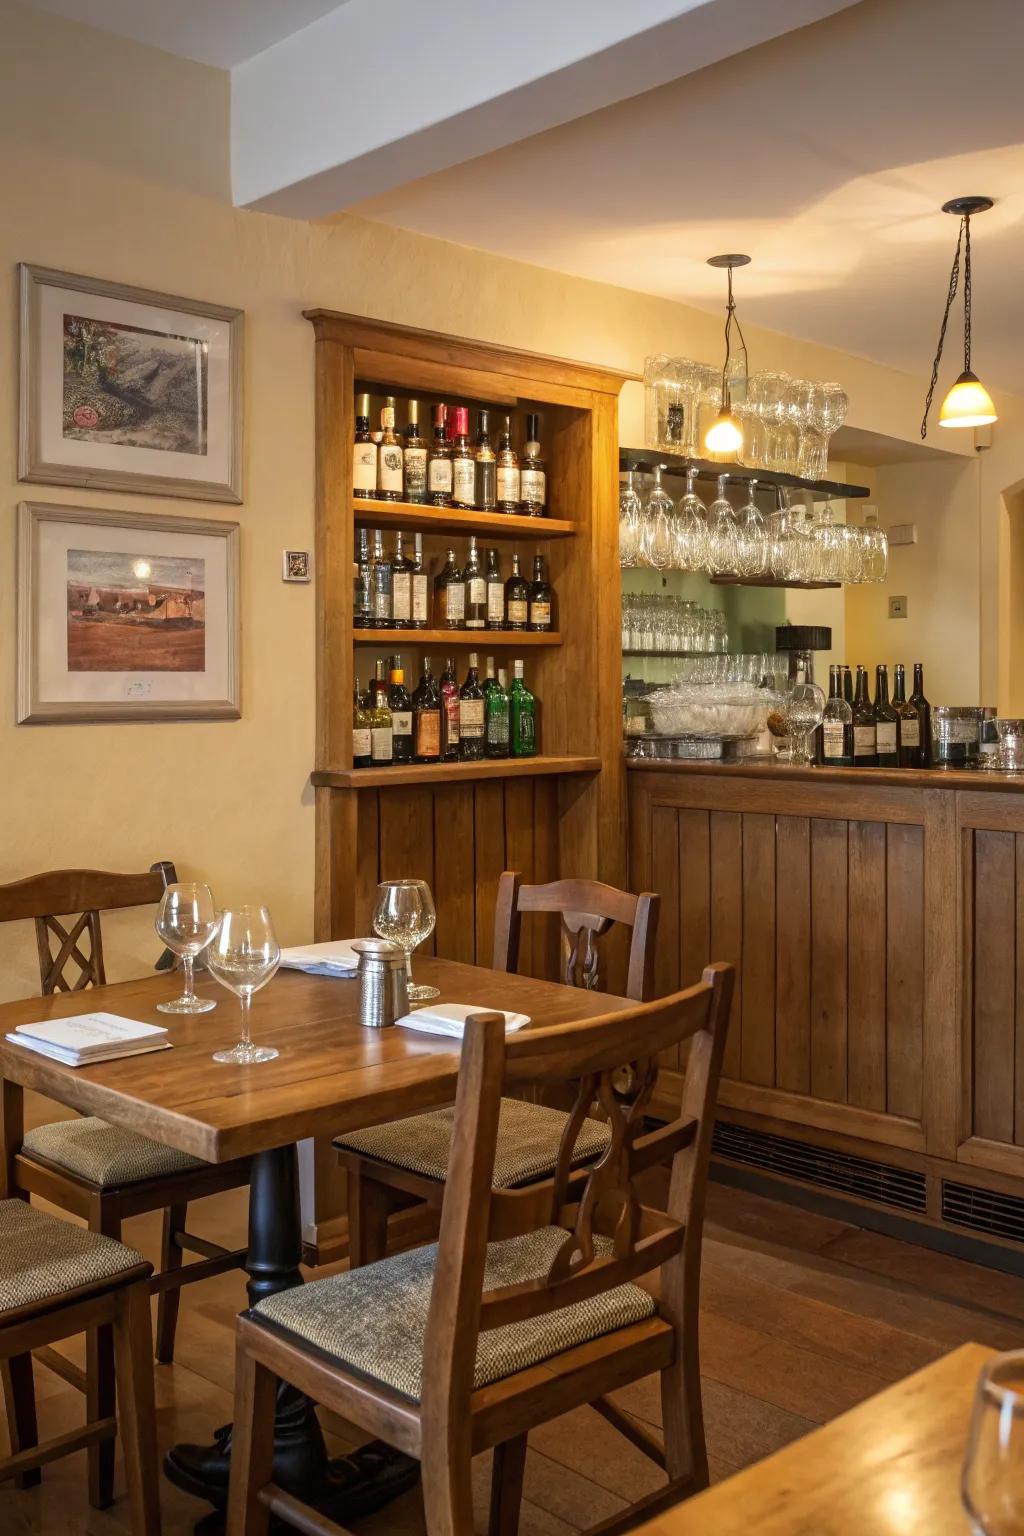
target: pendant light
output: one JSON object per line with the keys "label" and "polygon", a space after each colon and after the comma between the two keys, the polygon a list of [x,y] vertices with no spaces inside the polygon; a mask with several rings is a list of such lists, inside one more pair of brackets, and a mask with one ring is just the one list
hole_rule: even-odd
{"label": "pendant light", "polygon": [[943,401],[940,411],[939,426],[949,428],[975,428],[996,422],[997,414],[991,396],[971,369],[972,322],[971,317],[972,290],[970,218],[993,207],[993,199],[981,195],[955,198],[943,204],[942,211],[959,217],[961,221],[945,307],[921,427],[921,437],[926,439],[928,416],[937,380],[950,309],[958,291],[962,256],[963,261],[964,319],[964,368]]}
{"label": "pendant light", "polygon": [[730,253],[708,258],[708,266],[727,270],[727,310],[725,328],[725,356],[722,374],[720,410],[705,434],[704,448],[713,458],[735,460],[742,449],[744,440],[742,427],[732,409],[729,375],[731,355],[731,330],[735,322],[742,349],[744,386],[746,382],[746,346],[741,327],[735,313],[732,279],[732,269],[750,264],[751,258],[746,254]]}

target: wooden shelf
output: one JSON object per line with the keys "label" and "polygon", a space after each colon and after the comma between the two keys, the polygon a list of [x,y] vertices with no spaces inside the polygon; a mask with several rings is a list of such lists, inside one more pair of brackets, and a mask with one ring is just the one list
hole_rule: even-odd
{"label": "wooden shelf", "polygon": [[495,538],[509,538],[528,541],[570,536],[578,531],[572,521],[547,517],[534,517],[357,498],[353,498],[352,505],[356,526],[383,527],[401,530],[458,534],[485,533]]}
{"label": "wooden shelf", "polygon": [[626,471],[636,464],[643,468],[657,464],[670,473],[684,476],[691,467],[697,471],[697,479],[711,483],[724,474],[731,481],[757,480],[759,486],[779,486],[811,491],[816,499],[822,500],[832,498],[841,499],[866,497],[871,493],[868,487],[825,480],[811,480],[787,473],[695,458],[656,449],[636,449],[625,447],[619,450],[620,471]]}
{"label": "wooden shelf", "polygon": [[512,648],[518,647],[559,646],[563,643],[559,631],[538,632],[507,630],[389,629],[368,629],[352,628],[353,643],[359,645],[416,647],[431,646],[484,649],[490,644]]}
{"label": "wooden shelf", "polygon": [[710,580],[713,584],[768,588],[777,588],[803,590],[815,590],[838,589],[843,584],[832,581],[810,581],[788,580],[766,577],[743,577],[727,575],[711,575]]}
{"label": "wooden shelf", "polygon": [[335,770],[315,770],[311,776],[312,785],[319,787],[363,789],[432,783],[451,783],[492,779],[595,773],[602,769],[602,761],[599,757],[581,756],[538,756],[530,758],[515,758],[481,761]]}

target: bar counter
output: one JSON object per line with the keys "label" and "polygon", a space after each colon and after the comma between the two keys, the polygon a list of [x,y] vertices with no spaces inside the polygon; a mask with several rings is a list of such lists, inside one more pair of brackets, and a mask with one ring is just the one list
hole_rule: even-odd
{"label": "bar counter", "polygon": [[[787,1184],[796,1197],[854,1200],[860,1218],[880,1227],[908,1217],[928,1227],[930,1240],[953,1250],[971,1237],[1000,1245],[1007,1265],[1024,1235],[1024,1038],[1024,884],[1024,778],[969,770],[838,769],[633,759],[627,762],[630,886],[662,893],[657,979],[659,993],[695,981],[709,958],[736,962],[738,981],[726,1058],[715,1154],[725,1165]],[[680,1062],[665,1062],[661,1080],[672,1092]]]}

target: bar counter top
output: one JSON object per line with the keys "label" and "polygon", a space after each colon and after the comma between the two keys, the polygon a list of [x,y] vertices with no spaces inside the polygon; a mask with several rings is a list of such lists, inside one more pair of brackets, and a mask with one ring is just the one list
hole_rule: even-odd
{"label": "bar counter top", "polygon": [[811,782],[823,786],[828,784],[970,791],[1024,792],[1024,774],[1011,774],[994,771],[948,768],[908,769],[792,766],[787,763],[756,759],[727,763],[715,760],[661,760],[635,757],[625,759],[629,772],[713,777],[723,779],[757,779],[775,784]]}

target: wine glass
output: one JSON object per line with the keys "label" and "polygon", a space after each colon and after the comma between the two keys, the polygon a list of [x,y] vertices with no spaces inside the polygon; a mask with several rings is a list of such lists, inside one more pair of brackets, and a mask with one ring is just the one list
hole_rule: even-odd
{"label": "wine glass", "polygon": [[708,510],[709,526],[709,555],[712,573],[723,575],[739,575],[739,534],[735,515],[725,492],[727,476],[723,475],[717,479],[717,496]]}
{"label": "wine glass", "polygon": [[633,568],[636,564],[642,536],[642,512],[640,495],[636,484],[637,466],[631,466],[626,475],[625,483],[620,486],[619,517],[619,558],[621,568]]}
{"label": "wine glass", "polygon": [[822,690],[812,683],[800,683],[792,689],[786,701],[784,712],[789,743],[788,761],[794,765],[807,765],[813,761],[808,745],[809,737],[821,722],[824,714],[825,700]]}
{"label": "wine glass", "polygon": [[252,995],[269,981],[277,971],[280,961],[280,950],[268,909],[260,905],[247,905],[223,912],[207,958],[207,965],[212,975],[240,999],[242,1030],[241,1040],[233,1048],[214,1052],[213,1059],[219,1062],[246,1064],[260,1063],[276,1058],[280,1052],[274,1047],[254,1045],[251,1037],[250,1024]]}
{"label": "wine glass", "polygon": [[1024,1350],[997,1355],[982,1370],[977,1386],[961,1479],[961,1497],[976,1536],[1018,1536],[1024,1529]]}
{"label": "wine glass", "polygon": [[184,993],[178,998],[156,1004],[158,1011],[174,1014],[199,1014],[215,1009],[216,1001],[195,996],[193,975],[194,961],[214,936],[217,928],[217,915],[213,897],[208,885],[197,883],[174,883],[165,888],[155,920],[156,933],[169,950],[181,958],[184,977]]}
{"label": "wine glass", "polygon": [[654,465],[653,470],[653,481],[644,503],[644,550],[647,564],[656,569],[668,569],[671,563],[674,549],[673,520],[674,505],[671,497],[662,484],[662,465]]}
{"label": "wine glass", "polygon": [[739,575],[758,579],[767,575],[769,563],[769,538],[765,519],[756,505],[757,479],[748,480],[749,495],[748,500],[737,515],[739,522],[739,554],[738,563]]}
{"label": "wine glass", "polygon": [[676,542],[676,562],[679,569],[686,571],[700,571],[706,567],[708,556],[706,510],[695,489],[698,471],[690,467],[686,477],[686,492],[677,505],[674,529]]}
{"label": "wine glass", "polygon": [[383,881],[378,886],[378,897],[373,917],[373,928],[378,937],[399,944],[406,952],[407,990],[410,1001],[425,1001],[440,995],[440,989],[434,986],[412,983],[411,952],[429,937],[435,928],[436,914],[430,890],[426,882],[418,879]]}

